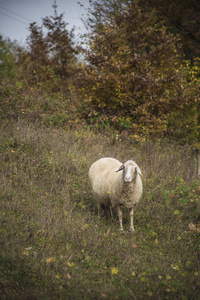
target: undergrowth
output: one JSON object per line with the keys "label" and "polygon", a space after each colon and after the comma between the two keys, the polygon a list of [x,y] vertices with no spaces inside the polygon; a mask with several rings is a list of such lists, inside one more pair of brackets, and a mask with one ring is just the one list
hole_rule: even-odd
{"label": "undergrowth", "polygon": [[[160,142],[147,142],[121,141],[115,133],[100,134],[86,128],[78,129],[65,129],[48,128],[43,125],[20,120],[11,122],[4,120],[0,129],[1,165],[0,201],[1,223],[1,299],[8,299],[159,299],[199,299],[200,254],[200,192],[199,179],[195,177],[195,159],[190,147]],[[142,169],[144,188],[143,196],[136,209],[134,219],[136,234],[131,234],[126,231],[120,233],[117,215],[98,216],[88,180],[88,169],[95,160],[107,156],[115,157],[123,162],[128,159],[134,159]],[[124,227],[128,230],[129,224],[128,212],[124,212]]]}

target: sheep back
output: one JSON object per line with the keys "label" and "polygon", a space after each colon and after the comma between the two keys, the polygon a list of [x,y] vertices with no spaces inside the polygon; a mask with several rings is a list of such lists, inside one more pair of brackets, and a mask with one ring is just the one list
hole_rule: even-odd
{"label": "sheep back", "polygon": [[110,199],[110,189],[112,185],[113,182],[116,181],[120,174],[116,173],[117,169],[121,166],[121,164],[118,160],[111,158],[103,158],[98,160],[92,164],[89,170],[89,177],[92,188],[94,195],[99,199],[97,200],[101,203],[106,203],[108,199],[109,197]]}

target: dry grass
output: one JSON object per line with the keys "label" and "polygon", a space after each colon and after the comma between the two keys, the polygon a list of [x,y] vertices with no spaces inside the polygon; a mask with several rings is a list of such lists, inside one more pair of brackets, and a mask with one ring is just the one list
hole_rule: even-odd
{"label": "dry grass", "polygon": [[[3,123],[1,127],[1,174],[0,193],[1,201],[1,298],[26,299],[167,299],[198,299],[200,286],[199,279],[200,273],[199,252],[200,244],[198,226],[200,219],[200,194],[199,181],[195,181],[195,162],[191,148],[161,143],[146,142],[139,144],[129,141],[120,142],[114,133],[98,134],[86,129],[78,130],[61,130],[44,128],[21,121],[16,123]],[[87,174],[90,165],[99,157],[111,156],[123,161],[133,158],[143,170],[144,194],[137,208],[135,216],[135,235],[120,232],[117,217],[111,218],[107,215],[99,218],[95,212]],[[128,228],[129,216],[125,220],[125,228]],[[195,227],[188,226],[193,223]]]}

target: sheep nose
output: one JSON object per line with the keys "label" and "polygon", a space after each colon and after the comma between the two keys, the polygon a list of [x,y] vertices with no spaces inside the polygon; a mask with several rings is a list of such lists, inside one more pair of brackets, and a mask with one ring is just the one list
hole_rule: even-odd
{"label": "sheep nose", "polygon": [[125,182],[131,182],[131,177],[125,177]]}

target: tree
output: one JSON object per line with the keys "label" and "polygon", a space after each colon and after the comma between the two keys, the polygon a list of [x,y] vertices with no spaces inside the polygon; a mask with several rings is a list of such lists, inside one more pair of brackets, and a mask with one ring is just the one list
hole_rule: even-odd
{"label": "tree", "polygon": [[102,116],[102,119],[107,120],[114,124],[120,129],[127,127],[131,128],[136,132],[143,135],[151,134],[156,135],[164,134],[170,136],[175,136],[177,131],[175,124],[177,117],[177,111],[182,120],[180,124],[181,130],[177,134],[177,138],[186,133],[187,129],[186,125],[196,109],[194,102],[195,98],[193,94],[188,94],[183,87],[186,85],[185,70],[181,62],[180,47],[178,38],[168,32],[163,23],[157,21],[154,11],[145,10],[137,0],[126,0],[120,1],[112,0],[108,1],[104,0],[97,1],[91,0],[90,16],[88,19],[88,25],[91,31],[89,42],[91,47],[86,53],[86,57],[88,65],[80,76],[79,85],[83,95],[85,97],[84,106],[86,117],[91,116],[94,121],[95,116]]}
{"label": "tree", "polygon": [[75,49],[73,41],[74,35],[74,27],[69,33],[66,29],[67,24],[63,19],[63,14],[58,15],[57,10],[57,5],[55,1],[53,5],[54,11],[54,16],[43,18],[43,25],[47,30],[46,42],[48,46],[49,53],[51,58],[51,65],[52,65],[56,75],[62,77],[60,78],[65,78],[70,76],[72,69],[71,64],[75,62],[75,54],[77,54],[77,50]]}
{"label": "tree", "polygon": [[53,16],[43,18],[41,27],[35,22],[31,23],[29,27],[30,34],[27,39],[28,45],[27,51],[18,51],[19,61],[23,68],[20,73],[24,80],[28,80],[28,83],[38,84],[46,89],[47,88],[56,90],[66,86],[68,78],[73,74],[77,51],[73,44],[74,33],[73,35],[74,29],[69,32],[66,28],[67,24],[63,19],[64,15],[62,14],[58,15],[56,1],[53,5],[54,12]]}
{"label": "tree", "polygon": [[1,82],[4,80],[8,79],[12,79],[13,80],[15,76],[15,55],[14,57],[13,50],[14,46],[9,39],[4,39],[2,35],[0,35],[0,78]]}
{"label": "tree", "polygon": [[184,53],[187,59],[192,59],[196,57],[196,56],[200,56],[200,0],[181,0],[183,1],[175,0],[167,0],[169,1],[161,0],[150,0],[152,1],[144,0],[140,0],[141,5],[145,6],[145,8],[150,10],[154,9],[157,16],[160,20],[164,21],[169,31],[175,34],[179,34],[183,47]]}
{"label": "tree", "polygon": [[28,52],[25,56],[25,60],[24,62],[27,68],[27,72],[26,73],[28,76],[29,80],[33,83],[44,82],[48,80],[50,76],[49,75],[49,70],[50,60],[48,56],[48,47],[43,33],[42,28],[37,25],[36,22],[34,22],[30,24],[29,28],[30,34],[28,38],[27,37],[28,47]]}

